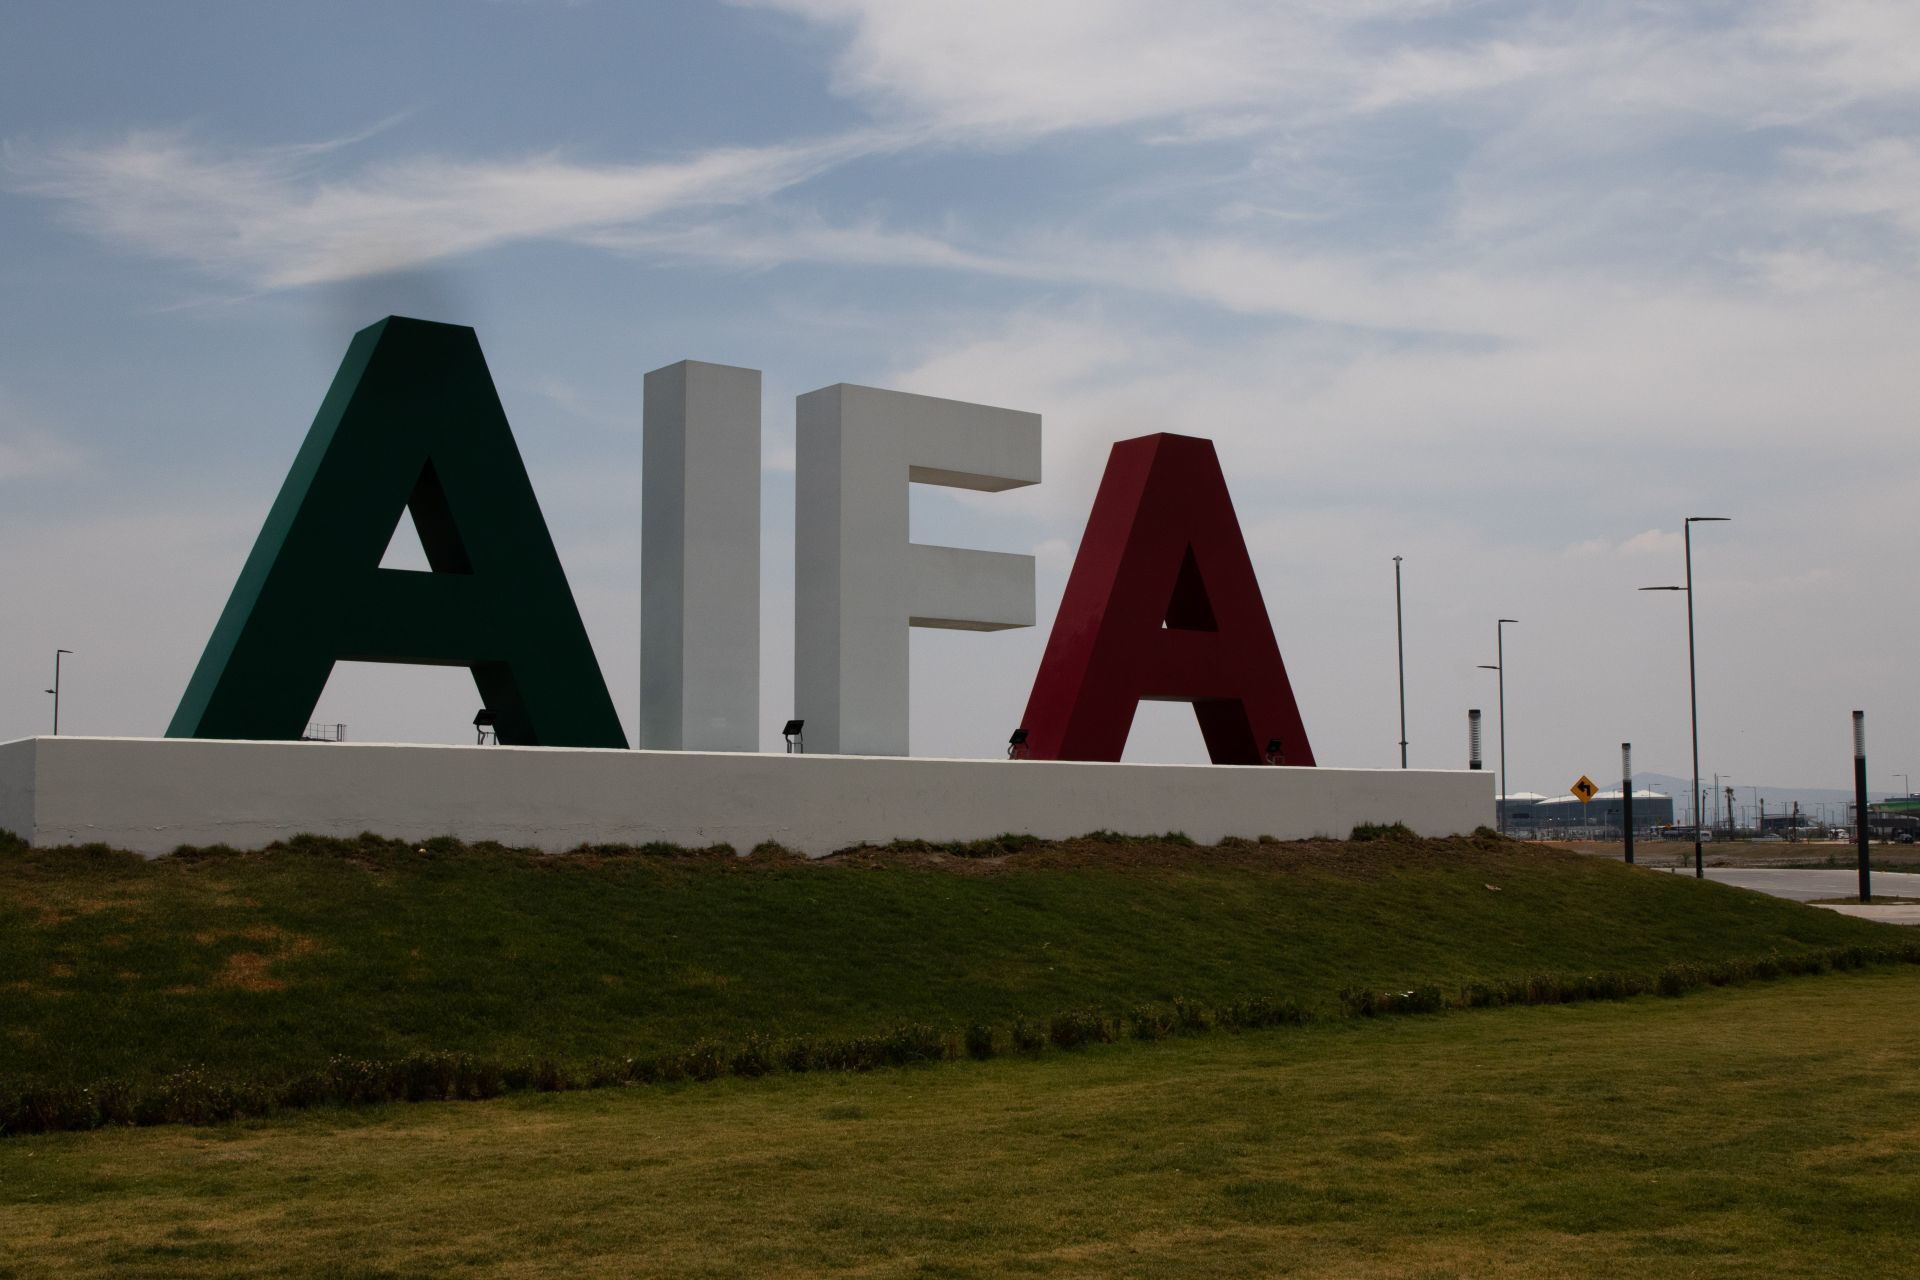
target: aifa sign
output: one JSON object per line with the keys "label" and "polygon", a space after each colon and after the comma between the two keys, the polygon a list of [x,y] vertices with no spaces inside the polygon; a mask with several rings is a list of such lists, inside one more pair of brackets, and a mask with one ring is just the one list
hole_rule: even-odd
{"label": "aifa sign", "polygon": [[[628,745],[473,329],[390,316],[356,335],[274,504],[169,727],[169,737],[298,739],[338,660],[468,667],[503,744],[622,748]],[[910,542],[907,487],[914,482],[997,492],[1040,482],[1040,417],[1029,413],[840,383],[797,399],[795,709],[815,750],[900,756],[907,752],[909,627],[1003,630],[1036,622],[1032,557]],[[1115,444],[1026,708],[1027,754],[1040,759],[1118,760],[1140,699],[1192,702],[1215,763],[1263,763],[1275,743],[1288,765],[1314,761],[1212,443],[1163,433]],[[760,382],[757,371],[688,361],[646,375],[643,431],[641,747],[670,750],[753,750],[758,747]],[[402,515],[411,514],[430,570],[382,569],[380,561]]]}

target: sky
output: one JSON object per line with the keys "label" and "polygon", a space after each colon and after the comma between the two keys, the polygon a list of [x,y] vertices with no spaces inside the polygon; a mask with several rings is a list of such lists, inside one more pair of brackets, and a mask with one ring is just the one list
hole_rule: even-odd
{"label": "sky", "polygon": [[[794,0],[741,3],[98,4],[81,1],[0,6],[0,741],[49,730],[54,649],[64,647],[63,732],[161,734],[353,331],[393,313],[475,326],[629,737],[638,718],[640,399],[645,371],[689,357],[764,371],[762,713],[770,748],[792,703],[793,397],[845,381],[1036,411],[1044,419],[1044,483],[1000,495],[915,488],[915,539],[1036,555],[1040,627],[1007,633],[914,632],[912,748],[917,755],[995,756],[1019,718],[1110,444],[1160,430],[1214,439],[1320,763],[1389,768],[1400,760],[1393,561],[1402,555],[1407,739],[1414,768],[1463,767],[1468,707],[1482,708],[1497,752],[1496,619],[1505,616],[1505,733],[1512,789],[1561,793],[1581,774],[1617,779],[1622,740],[1645,770],[1690,771],[1685,596],[1635,590],[1683,581],[1682,518],[1732,517],[1694,530],[1701,767],[1743,785],[1848,786],[1851,709],[1866,709],[1872,790],[1901,791],[1920,766],[1913,660],[1920,309],[1920,8],[1905,0],[1510,3]],[[359,740],[464,742],[477,698],[463,670],[341,665],[314,714]],[[1204,760],[1188,708],[1144,704],[1128,759]]]}

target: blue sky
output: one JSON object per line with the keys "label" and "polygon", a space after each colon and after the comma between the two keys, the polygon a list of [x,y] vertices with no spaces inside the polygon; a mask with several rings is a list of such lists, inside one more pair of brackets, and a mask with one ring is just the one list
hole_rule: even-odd
{"label": "blue sky", "polygon": [[[1515,787],[1548,791],[1613,770],[1624,738],[1647,769],[1686,771],[1684,606],[1633,587],[1679,580],[1682,515],[1733,515],[1698,539],[1703,765],[1745,783],[1845,785],[1849,709],[1869,709],[1877,791],[1920,758],[1910,651],[1920,246],[1920,9],[1904,3],[1045,3],[788,0],[743,5],[470,3],[356,6],[20,4],[0,12],[0,739],[45,731],[52,649],[73,648],[63,728],[85,733],[159,733],[352,331],[392,311],[477,327],[615,696],[631,728],[637,687],[639,411],[643,373],[683,357],[744,364],[766,372],[764,716],[772,733],[790,705],[792,397],[846,380],[1035,410],[1046,422],[1045,483],[1010,495],[915,494],[916,537],[1038,555],[1041,628],[999,635],[916,633],[914,748],[922,754],[990,755],[1017,719],[1109,444],[1167,429],[1216,439],[1308,725],[1324,763],[1381,767],[1397,760],[1391,555],[1406,556],[1409,728],[1415,765],[1458,766],[1468,705],[1492,709],[1493,619],[1509,615],[1508,721]],[[342,667],[316,713],[361,739],[460,740],[476,699],[463,672]],[[1136,723],[1133,758],[1198,759],[1190,714],[1150,705]]]}

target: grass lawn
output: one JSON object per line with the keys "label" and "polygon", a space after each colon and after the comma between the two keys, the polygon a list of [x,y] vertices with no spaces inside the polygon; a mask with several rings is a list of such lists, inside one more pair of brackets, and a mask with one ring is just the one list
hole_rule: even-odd
{"label": "grass lawn", "polygon": [[220,1128],[123,1129],[0,1140],[0,1276],[437,1276],[875,1276],[1806,1277],[1914,1275],[1920,1213],[1920,971],[1904,966],[1654,999],[1362,1021],[857,1075],[815,1075],[292,1115]]}
{"label": "grass lawn", "polygon": [[950,1029],[1090,1006],[1112,1010],[1179,997],[1213,1003],[1262,994],[1333,1009],[1340,988],[1445,985],[1547,972],[1652,971],[1665,964],[1904,939],[1899,931],[1751,893],[1493,838],[1246,844],[1199,849],[1164,843],[1063,842],[990,858],[875,851],[821,861],[606,853],[549,857],[435,841],[422,848],[378,842],[311,842],[260,854],[223,853],[149,861],[104,851],[0,852],[0,1086],[148,1079],[195,1065],[272,1082],[315,1069],[333,1054],[392,1060],[417,1049],[576,1062],[680,1049],[700,1039],[871,1034],[910,1020]]}

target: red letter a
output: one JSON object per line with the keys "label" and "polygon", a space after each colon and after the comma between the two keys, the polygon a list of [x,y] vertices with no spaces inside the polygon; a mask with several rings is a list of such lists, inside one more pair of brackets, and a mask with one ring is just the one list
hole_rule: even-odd
{"label": "red letter a", "polygon": [[1119,761],[1140,699],[1191,701],[1214,763],[1262,764],[1268,742],[1278,739],[1288,766],[1315,763],[1211,441],[1159,433],[1114,445],[1025,713],[1029,754],[1039,759]]}

